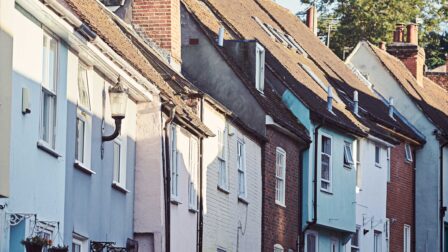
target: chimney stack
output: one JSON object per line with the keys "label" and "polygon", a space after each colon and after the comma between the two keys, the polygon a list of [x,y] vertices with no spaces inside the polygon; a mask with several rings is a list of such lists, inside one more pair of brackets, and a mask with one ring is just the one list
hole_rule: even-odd
{"label": "chimney stack", "polygon": [[406,41],[403,41],[403,34],[404,28],[403,24],[397,24],[396,29],[394,32],[394,43],[387,45],[387,52],[401,60],[403,63],[413,75],[416,79],[418,85],[422,87],[423,85],[423,78],[425,69],[425,53],[424,49],[419,47],[418,42],[418,30],[416,24],[411,24],[407,25],[407,36]]}
{"label": "chimney stack", "polygon": [[396,26],[396,30],[394,32],[393,42],[403,42],[404,32],[404,25],[402,24],[397,24]]}
{"label": "chimney stack", "polygon": [[386,42],[382,41],[379,43],[379,47],[380,49],[385,51],[386,49]]}
{"label": "chimney stack", "polygon": [[313,4],[307,11],[306,22],[307,27],[316,35],[317,35],[317,15],[316,8]]}
{"label": "chimney stack", "polygon": [[173,65],[176,69],[180,69],[181,57],[181,53],[180,4],[180,0],[132,0],[132,23],[136,29],[141,35],[145,36],[156,43],[161,48],[166,50],[170,53]]}

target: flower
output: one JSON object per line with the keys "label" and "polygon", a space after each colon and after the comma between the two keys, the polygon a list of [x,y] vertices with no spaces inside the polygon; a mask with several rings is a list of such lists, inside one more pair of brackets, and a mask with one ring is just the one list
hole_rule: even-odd
{"label": "flower", "polygon": [[24,245],[28,244],[37,245],[45,247],[47,246],[51,246],[52,242],[51,240],[40,236],[35,236],[31,237],[28,237],[20,242]]}

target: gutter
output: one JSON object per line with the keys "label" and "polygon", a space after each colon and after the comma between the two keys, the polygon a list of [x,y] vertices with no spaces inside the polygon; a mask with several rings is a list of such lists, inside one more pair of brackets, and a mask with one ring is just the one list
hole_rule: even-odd
{"label": "gutter", "polygon": [[300,251],[304,252],[305,242],[305,235],[306,231],[307,231],[317,224],[317,183],[318,167],[317,163],[318,141],[318,137],[319,129],[324,125],[325,121],[322,121],[314,130],[314,169],[313,190],[313,218],[311,222],[308,221],[306,226],[301,234],[300,245]]}
{"label": "gutter", "polygon": [[446,205],[445,207],[444,205],[443,196],[444,189],[443,176],[444,175],[443,170],[443,161],[444,163],[443,156],[443,151],[444,147],[448,146],[448,142],[444,142],[446,143],[440,144],[440,158],[439,156],[440,162],[440,171],[439,169],[440,175],[439,174],[440,183],[439,190],[440,190],[439,194],[440,194],[440,233],[440,251],[445,251],[443,250],[444,240],[444,219],[447,209]]}
{"label": "gutter", "polygon": [[[168,127],[174,119],[175,115],[175,106],[169,108],[169,116],[168,120],[164,123],[163,130],[165,135],[161,137],[164,148],[161,149],[163,153],[162,157],[164,160],[163,164],[164,164],[163,170],[165,193],[165,235],[165,251],[170,252],[170,216],[171,218],[170,211],[171,198],[170,183],[171,178],[170,165],[170,151],[169,140]],[[161,121],[163,121],[163,112],[161,115]]]}

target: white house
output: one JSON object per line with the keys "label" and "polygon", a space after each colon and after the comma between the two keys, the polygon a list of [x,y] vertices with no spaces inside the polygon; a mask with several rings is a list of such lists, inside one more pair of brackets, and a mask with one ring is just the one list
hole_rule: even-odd
{"label": "white house", "polygon": [[[442,218],[447,200],[446,186],[444,187],[446,176],[445,168],[448,163],[448,151],[446,147],[446,140],[448,125],[448,106],[446,102],[448,95],[446,91],[428,79],[423,76],[424,53],[422,49],[418,47],[416,38],[408,38],[407,42],[395,39],[395,43],[388,45],[387,52],[385,48],[381,49],[365,41],[359,43],[347,60],[347,63],[353,65],[374,85],[371,87],[387,99],[394,98],[393,106],[405,116],[424,136],[426,143],[423,148],[416,150],[416,184],[415,195],[416,207],[415,211],[416,221],[415,227],[416,237],[416,251],[442,251],[444,227]],[[407,29],[414,29],[415,26],[410,25]],[[403,32],[402,27],[395,32]],[[408,31],[409,35],[414,34]],[[400,58],[395,58],[392,54]]]}

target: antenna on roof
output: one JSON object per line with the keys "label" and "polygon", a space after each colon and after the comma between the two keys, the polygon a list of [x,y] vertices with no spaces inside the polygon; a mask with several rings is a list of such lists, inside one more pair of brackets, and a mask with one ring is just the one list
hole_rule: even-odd
{"label": "antenna on roof", "polygon": [[358,91],[355,90],[354,93],[354,106],[353,110],[355,111],[353,111],[357,116],[359,111],[359,106]]}
{"label": "antenna on roof", "polygon": [[331,112],[332,112],[332,108],[333,96],[331,86],[328,86],[327,93],[327,110]]}
{"label": "antenna on roof", "polygon": [[223,47],[224,39],[224,33],[225,31],[224,27],[221,26],[219,29],[218,34],[218,46]]}

